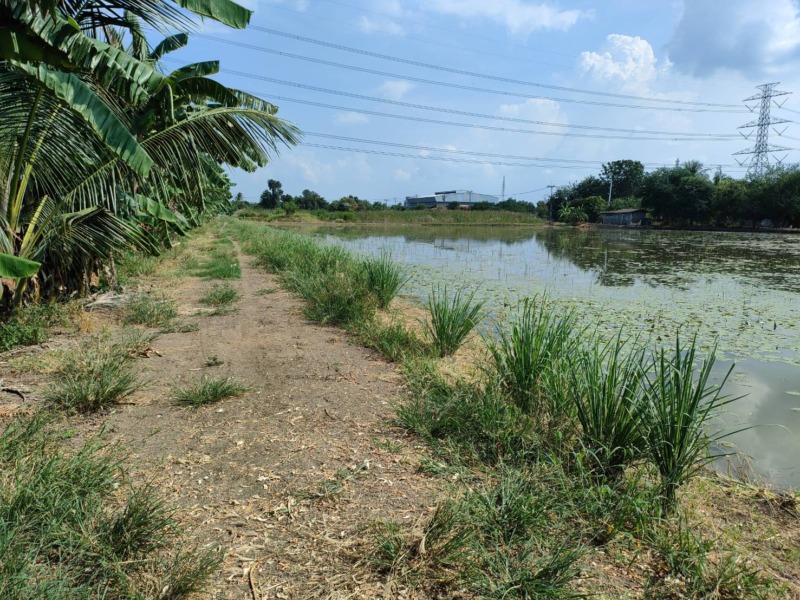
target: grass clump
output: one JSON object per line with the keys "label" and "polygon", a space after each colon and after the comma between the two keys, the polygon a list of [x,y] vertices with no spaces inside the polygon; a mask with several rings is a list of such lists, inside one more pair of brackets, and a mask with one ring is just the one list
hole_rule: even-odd
{"label": "grass clump", "polygon": [[160,295],[139,294],[132,298],[126,308],[124,319],[125,324],[143,325],[147,327],[167,329],[172,326],[178,314],[177,303],[173,300]]}
{"label": "grass clump", "polygon": [[643,458],[646,448],[646,436],[644,394],[646,377],[645,354],[643,349],[629,351],[620,334],[606,344],[595,340],[588,347],[576,352],[576,358],[569,362],[569,387],[574,406],[576,418],[580,425],[580,441],[588,462],[592,463],[599,474],[605,477],[612,477],[622,472],[625,466]]}
{"label": "grass clump", "polygon": [[722,408],[739,398],[722,396],[722,389],[734,366],[731,366],[718,385],[712,385],[709,380],[715,360],[715,349],[711,350],[698,370],[695,365],[697,360],[696,337],[687,347],[681,344],[680,337],[676,336],[674,351],[669,355],[663,347],[654,353],[650,379],[646,389],[645,429],[648,457],[659,473],[663,503],[666,512],[671,512],[676,507],[676,495],[679,487],[715,458],[710,452],[710,444],[726,436],[719,433],[708,434],[708,423],[719,415]]}
{"label": "grass clump", "polygon": [[425,356],[429,351],[429,347],[415,332],[399,322],[383,324],[373,320],[366,323],[360,323],[355,329],[359,339],[364,345],[377,351],[391,361],[400,362],[409,357]]}
{"label": "grass clump", "polygon": [[70,453],[63,451],[61,441],[40,416],[12,421],[0,435],[0,486],[4,491],[0,496],[0,554],[0,598],[107,598],[117,600],[132,598],[183,598],[204,590],[207,579],[218,566],[219,556],[185,549],[179,562],[169,556],[174,549],[185,544],[170,510],[152,487],[127,487],[119,452],[93,439]]}
{"label": "grass clump", "polygon": [[57,377],[44,392],[45,400],[58,407],[72,413],[82,413],[95,412],[117,404],[137,390],[141,386],[137,381],[137,374],[132,366],[133,357],[132,350],[134,342],[111,345],[101,339],[95,339],[75,353],[66,355],[60,366]]}
{"label": "grass clump", "polygon": [[181,404],[194,407],[198,407],[217,402],[226,398],[241,396],[245,394],[251,388],[243,383],[230,378],[216,377],[204,377],[202,380],[191,386],[177,388],[173,394],[176,401]]}
{"label": "grass clump", "polygon": [[42,304],[23,308],[18,314],[10,316],[6,321],[0,322],[0,352],[4,352],[18,346],[24,346],[37,345],[45,342],[48,338],[49,332],[52,327],[65,324],[67,309],[65,305],[55,304]]}
{"label": "grass clump", "polygon": [[493,368],[503,387],[509,395],[525,412],[541,416],[546,409],[547,395],[542,393],[541,384],[548,375],[563,366],[566,360],[572,356],[578,346],[577,326],[574,311],[557,315],[547,307],[546,298],[524,299],[521,313],[516,321],[511,324],[510,330],[500,329],[497,341],[487,339],[487,346],[490,352]]}
{"label": "grass clump", "polygon": [[241,268],[233,241],[227,238],[218,238],[213,241],[204,255],[199,259],[190,259],[186,265],[186,269],[191,275],[208,279],[241,279]]}
{"label": "grass clump", "polygon": [[386,309],[409,278],[398,264],[392,260],[391,253],[383,249],[379,257],[366,259],[363,264],[368,286],[374,294],[379,308]]}
{"label": "grass clump", "polygon": [[462,288],[450,295],[446,286],[434,289],[428,299],[428,307],[430,314],[430,322],[426,323],[427,332],[430,340],[440,357],[445,357],[453,354],[461,346],[468,335],[485,316],[483,301],[475,301],[475,291],[466,294]]}
{"label": "grass clump", "polygon": [[117,279],[120,284],[124,285],[132,279],[137,277],[150,276],[155,274],[160,262],[160,257],[133,252],[129,252],[122,255],[116,264],[117,270]]}
{"label": "grass clump", "polygon": [[229,284],[216,284],[209,291],[200,298],[199,302],[204,305],[218,308],[228,306],[239,300],[241,296],[237,289]]}

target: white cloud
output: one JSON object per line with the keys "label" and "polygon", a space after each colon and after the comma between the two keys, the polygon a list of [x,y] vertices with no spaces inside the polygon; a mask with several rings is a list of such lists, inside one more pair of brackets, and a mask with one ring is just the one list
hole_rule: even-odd
{"label": "white cloud", "polygon": [[693,0],[683,2],[683,10],[668,47],[671,59],[679,70],[692,75],[707,76],[721,69],[737,71],[751,77],[758,77],[783,71],[794,74],[800,54],[800,8],[795,0],[771,0],[755,4],[753,0],[726,0],[723,8],[712,2],[700,2]]}
{"label": "white cloud", "polygon": [[359,124],[369,123],[369,118],[365,115],[354,112],[346,112],[340,113],[335,117],[335,123],[344,125]]}
{"label": "white cloud", "polygon": [[409,91],[416,86],[412,83],[407,81],[397,80],[390,80],[383,83],[378,89],[387,98],[393,100],[401,100]]}
{"label": "white cloud", "polygon": [[359,26],[362,31],[366,33],[384,33],[396,36],[401,36],[405,34],[404,28],[391,19],[385,18],[374,19],[363,15],[359,20]]}
{"label": "white cloud", "polygon": [[533,3],[522,0],[430,0],[423,6],[428,10],[458,17],[464,19],[488,19],[505,26],[512,34],[527,34],[540,29],[549,29],[565,31],[571,28],[579,19],[591,17],[591,12],[574,9],[570,10],[561,10],[547,3]]}
{"label": "white cloud", "polygon": [[396,181],[403,182],[411,181],[412,173],[406,170],[400,169],[394,169],[393,176]]}
{"label": "white cloud", "polygon": [[657,72],[657,60],[652,47],[645,39],[617,34],[607,35],[607,42],[608,50],[602,53],[592,52],[582,52],[580,56],[580,65],[585,73],[590,73],[599,80],[612,81],[620,83],[622,87],[632,91],[641,91],[646,89],[648,83],[655,79]]}

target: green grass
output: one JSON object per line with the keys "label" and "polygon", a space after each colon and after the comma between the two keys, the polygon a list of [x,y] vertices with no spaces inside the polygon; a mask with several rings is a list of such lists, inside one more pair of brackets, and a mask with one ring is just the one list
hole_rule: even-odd
{"label": "green grass", "polygon": [[18,346],[24,346],[37,345],[45,342],[48,338],[50,329],[55,326],[67,324],[67,317],[68,309],[66,305],[53,303],[23,307],[17,315],[12,315],[5,321],[0,322],[0,352],[4,352]]}
{"label": "green grass", "polygon": [[187,549],[188,541],[181,534],[170,510],[153,487],[129,487],[119,451],[95,439],[66,452],[60,438],[39,416],[12,421],[0,435],[0,535],[0,598],[103,598],[123,600],[129,598],[184,598],[205,589],[207,578],[218,568],[219,556]]}
{"label": "green grass", "polygon": [[155,328],[168,329],[174,322],[178,316],[177,302],[160,294],[138,294],[131,299],[126,308],[124,316],[124,323]]}
{"label": "green grass", "polygon": [[233,241],[227,238],[216,238],[207,248],[202,256],[198,258],[191,257],[185,265],[187,272],[191,275],[208,279],[241,279],[241,268]]}
{"label": "green grass", "polygon": [[548,375],[563,368],[565,362],[577,349],[579,337],[574,312],[557,314],[548,308],[545,297],[534,298],[523,301],[521,313],[508,329],[500,327],[497,340],[485,339],[491,355],[493,369],[507,393],[525,412],[535,415],[544,425],[551,417],[558,417],[558,407],[547,400],[559,400],[559,394],[549,394],[543,388]]}
{"label": "green grass", "polygon": [[248,224],[237,223],[238,228],[234,230],[242,241],[245,252],[255,255],[259,264],[270,272],[277,273],[286,287],[304,299],[304,313],[309,319],[328,324],[351,327],[371,319],[375,312],[378,300],[368,281],[362,262],[340,246],[325,246],[307,237]]}
{"label": "green grass", "polygon": [[74,353],[65,356],[57,373],[57,377],[46,389],[44,393],[45,400],[51,404],[71,413],[81,413],[96,412],[117,404],[137,390],[141,386],[137,381],[137,374],[133,366],[133,353],[141,342],[138,338],[118,344],[110,344],[104,339],[94,339]]}
{"label": "green grass", "polygon": [[390,253],[384,249],[379,257],[365,259],[363,265],[368,285],[376,297],[379,308],[385,309],[397,295],[404,284],[408,281],[409,277],[397,263],[393,261]]}
{"label": "green grass", "polygon": [[174,391],[173,396],[178,403],[194,407],[198,407],[217,402],[226,398],[242,396],[251,388],[247,385],[231,378],[217,377],[204,377],[201,381],[186,387],[179,387]]}
{"label": "green grass", "polygon": [[580,425],[580,434],[583,450],[600,475],[610,477],[620,474],[625,467],[643,458],[646,450],[646,434],[644,389],[647,376],[644,349],[627,348],[620,334],[607,343],[596,341],[575,353],[575,357],[568,362],[570,377],[568,381],[569,394],[574,403],[576,417]]}
{"label": "green grass", "polygon": [[682,345],[677,334],[674,349],[670,355],[663,347],[653,353],[650,381],[645,391],[646,407],[644,415],[648,457],[659,472],[661,483],[661,493],[666,513],[675,509],[677,501],[676,497],[679,487],[715,458],[710,453],[710,444],[726,437],[718,433],[708,433],[709,422],[716,417],[725,406],[738,399],[722,396],[722,389],[733,368],[729,369],[718,385],[712,385],[709,380],[715,360],[715,349],[711,349],[699,368],[696,367],[697,358],[696,337],[687,345]]}
{"label": "green grass", "polygon": [[415,332],[398,322],[383,324],[371,319],[371,321],[359,323],[354,330],[362,344],[379,352],[390,361],[401,362],[407,358],[423,356],[429,353],[430,348]]}
{"label": "green grass", "polygon": [[121,256],[116,263],[117,271],[117,280],[120,285],[126,285],[133,279],[148,276],[153,276],[156,272],[160,263],[161,257],[130,252]]}
{"label": "green grass", "polygon": [[240,299],[241,296],[237,289],[229,284],[225,283],[215,285],[205,294],[200,298],[199,302],[204,305],[217,308],[229,306]]}
{"label": "green grass", "polygon": [[433,289],[428,299],[428,309],[430,313],[430,322],[426,324],[427,332],[431,343],[437,351],[440,357],[446,357],[455,353],[478,323],[485,317],[484,302],[475,300],[475,291],[467,293],[461,288],[451,295],[446,286]]}

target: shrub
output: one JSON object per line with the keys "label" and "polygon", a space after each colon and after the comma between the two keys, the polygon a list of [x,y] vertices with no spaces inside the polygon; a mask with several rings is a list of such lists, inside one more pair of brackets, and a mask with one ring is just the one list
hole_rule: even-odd
{"label": "shrub", "polygon": [[437,350],[440,357],[445,357],[451,355],[461,346],[465,339],[474,328],[485,316],[483,301],[474,301],[475,291],[466,294],[463,289],[459,289],[450,297],[448,290],[445,286],[434,289],[428,299],[428,308],[431,316],[430,322],[426,324],[427,331],[432,343]]}

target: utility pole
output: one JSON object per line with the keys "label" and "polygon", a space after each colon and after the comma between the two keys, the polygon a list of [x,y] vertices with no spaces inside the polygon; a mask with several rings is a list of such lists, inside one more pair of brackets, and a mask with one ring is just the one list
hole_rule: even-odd
{"label": "utility pole", "polygon": [[[780,83],[776,82],[756,86],[761,92],[744,100],[745,105],[751,112],[755,112],[756,107],[760,107],[758,120],[754,120],[739,127],[740,132],[745,139],[749,139],[755,127],[756,135],[755,146],[734,153],[734,156],[741,155],[753,155],[749,161],[748,174],[761,176],[769,166],[769,153],[788,151],[793,150],[787,147],[771,145],[768,140],[770,126],[779,137],[786,131],[786,126],[781,132],[772,126],[791,122],[785,119],[771,117],[770,112],[773,103],[780,109],[786,102],[785,98],[781,104],[774,100],[775,97],[788,95],[790,92],[776,90],[775,87]],[[749,160],[747,158],[740,161],[737,157],[737,161],[741,167]],[[785,160],[786,156],[781,159],[776,159],[779,165]],[[745,136],[741,129],[751,129]],[[758,102],[751,107],[747,102]]]}
{"label": "utility pole", "polygon": [[550,184],[552,185],[545,186],[550,189],[550,194],[548,203],[549,207],[549,221],[552,222],[553,220],[553,189],[557,186]]}
{"label": "utility pole", "polygon": [[611,203],[613,186],[613,173],[611,173],[609,168],[609,190],[607,207],[610,207]]}
{"label": "utility pole", "polygon": [[502,186],[501,197],[501,202],[505,200],[505,189],[506,185],[505,176],[503,176]]}

